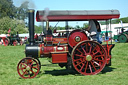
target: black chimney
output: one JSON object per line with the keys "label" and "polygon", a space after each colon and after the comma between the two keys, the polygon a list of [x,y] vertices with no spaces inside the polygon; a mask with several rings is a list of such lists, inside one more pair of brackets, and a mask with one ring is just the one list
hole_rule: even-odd
{"label": "black chimney", "polygon": [[31,10],[28,11],[29,24],[29,43],[30,45],[34,45],[35,41],[34,40],[34,13],[35,11],[31,9]]}

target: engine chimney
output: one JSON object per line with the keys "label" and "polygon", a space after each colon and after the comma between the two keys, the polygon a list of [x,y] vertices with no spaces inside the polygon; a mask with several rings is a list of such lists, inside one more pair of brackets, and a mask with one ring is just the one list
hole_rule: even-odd
{"label": "engine chimney", "polygon": [[35,41],[34,40],[34,13],[35,11],[31,9],[31,10],[28,11],[29,24],[29,43],[30,45],[34,45]]}

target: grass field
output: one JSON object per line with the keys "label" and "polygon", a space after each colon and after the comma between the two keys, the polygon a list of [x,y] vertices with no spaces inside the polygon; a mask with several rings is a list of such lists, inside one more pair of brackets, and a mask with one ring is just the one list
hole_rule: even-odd
{"label": "grass field", "polygon": [[35,78],[31,79],[21,79],[17,72],[17,65],[20,60],[25,57],[24,51],[24,47],[26,46],[0,46],[0,85],[128,85],[128,43],[115,43],[115,46],[113,50],[112,51],[112,66],[108,67],[105,67],[103,71],[100,73],[96,75],[87,76],[83,76],[79,74],[78,74],[71,70],[67,70],[64,68],[60,68],[57,64],[53,64],[49,63],[47,59],[43,58],[40,59],[42,67],[40,72]]}

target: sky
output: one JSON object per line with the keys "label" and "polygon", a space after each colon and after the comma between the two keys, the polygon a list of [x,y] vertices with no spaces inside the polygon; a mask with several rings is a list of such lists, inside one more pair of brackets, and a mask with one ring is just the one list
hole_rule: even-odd
{"label": "sky", "polygon": [[[35,11],[40,10],[44,10],[45,8],[49,8],[49,10],[110,10],[114,9],[113,10],[115,9],[120,11],[120,18],[127,17],[128,17],[128,0],[13,0],[15,6],[19,7],[21,4],[22,3],[25,1],[29,1],[30,2],[29,4],[29,8],[31,9],[35,9]],[[38,24],[37,21],[36,24]]]}

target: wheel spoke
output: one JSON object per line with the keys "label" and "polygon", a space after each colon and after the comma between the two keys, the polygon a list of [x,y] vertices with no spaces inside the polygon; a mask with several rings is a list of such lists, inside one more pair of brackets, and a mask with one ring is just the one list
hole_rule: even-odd
{"label": "wheel spoke", "polygon": [[92,73],[92,69],[90,64],[89,63],[89,68],[91,73]]}
{"label": "wheel spoke", "polygon": [[91,51],[93,52],[100,46],[96,45],[94,49]]}
{"label": "wheel spoke", "polygon": [[99,57],[104,57],[104,55],[98,55],[94,56],[94,58]]}
{"label": "wheel spoke", "polygon": [[86,43],[86,52],[88,52],[88,43]]}
{"label": "wheel spoke", "polygon": [[74,55],[77,56],[85,58],[84,57],[84,56],[76,54]]}
{"label": "wheel spoke", "polygon": [[20,63],[24,66],[27,67],[24,63]]}
{"label": "wheel spoke", "polygon": [[38,70],[38,67],[31,67],[34,69]]}
{"label": "wheel spoke", "polygon": [[26,72],[23,72],[22,76],[24,76],[26,74],[27,70],[24,71]]}
{"label": "wheel spoke", "polygon": [[92,47],[91,45],[90,48],[89,53],[91,53]]}
{"label": "wheel spoke", "polygon": [[35,75],[36,74],[33,70],[29,70]]}
{"label": "wheel spoke", "polygon": [[96,51],[98,52],[93,53],[93,56],[97,54],[98,53],[100,53],[100,51]]}
{"label": "wheel spoke", "polygon": [[92,61],[98,66],[100,66],[100,64],[95,61]]}
{"label": "wheel spoke", "polygon": [[86,63],[85,72],[86,72],[88,66],[88,62]]}
{"label": "wheel spoke", "polygon": [[34,62],[33,60],[32,63],[30,64],[30,68]]}
{"label": "wheel spoke", "polygon": [[96,71],[97,70],[94,65],[94,64],[91,60],[91,63],[93,67],[95,70]]}
{"label": "wheel spoke", "polygon": [[80,62],[78,62],[76,66],[77,66],[83,63],[84,62],[86,61],[84,60]]}
{"label": "wheel spoke", "polygon": [[18,70],[21,70],[26,69],[26,67],[23,67]]}
{"label": "wheel spoke", "polygon": [[80,53],[83,54],[79,49],[75,49]]}
{"label": "wheel spoke", "polygon": [[79,61],[83,61],[80,59],[77,59],[73,60],[74,62]]}
{"label": "wheel spoke", "polygon": [[87,54],[84,48],[81,49],[84,51],[85,55]]}
{"label": "wheel spoke", "polygon": [[95,59],[94,60],[101,62],[103,62],[103,60]]}
{"label": "wheel spoke", "polygon": [[81,71],[85,65],[86,64],[83,64],[80,70]]}

